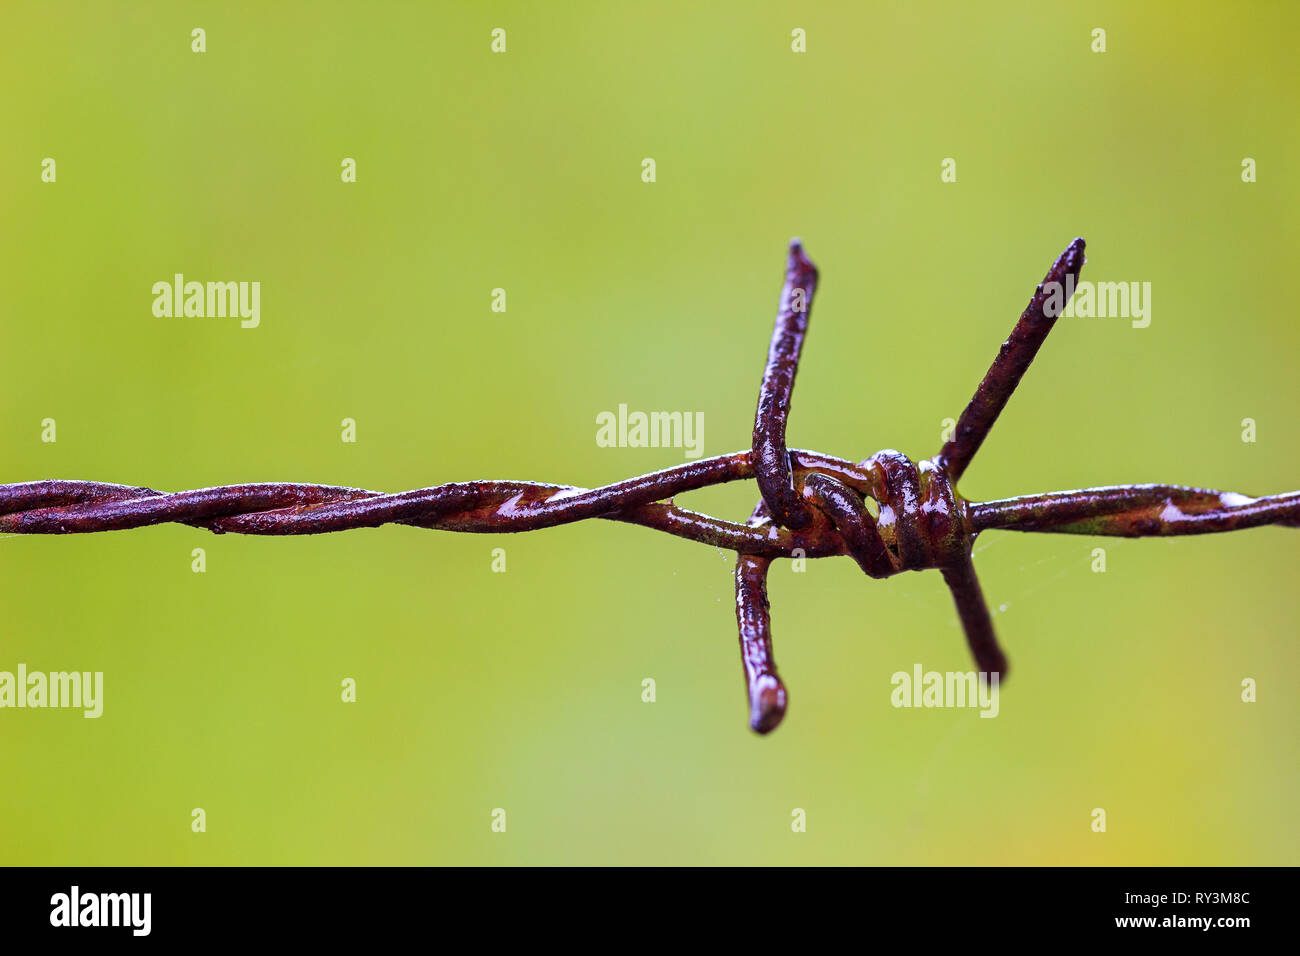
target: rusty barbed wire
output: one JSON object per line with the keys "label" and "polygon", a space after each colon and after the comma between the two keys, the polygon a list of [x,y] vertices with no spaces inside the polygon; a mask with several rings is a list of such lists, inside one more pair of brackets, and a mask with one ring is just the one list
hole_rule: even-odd
{"label": "rusty barbed wire", "polygon": [[[972,563],[975,536],[990,529],[1136,537],[1224,532],[1272,524],[1300,528],[1300,491],[1257,498],[1199,488],[1151,484],[1101,487],[980,502],[966,501],[954,489],[1061,314],[1047,305],[1052,288],[1073,289],[1085,260],[1083,239],[1075,239],[1053,263],[936,457],[917,463],[890,449],[856,463],[817,452],[787,448],[785,432],[797,368],[819,274],[797,239],[790,244],[783,289],[758,400],[752,449],[687,463],[595,489],[527,481],[469,481],[391,494],[346,487],[299,483],[251,483],[171,493],[97,481],[50,480],[0,485],[0,534],[65,534],[122,530],[174,522],[224,533],[271,535],[318,534],[393,523],[464,533],[524,532],[595,518],[631,523],[736,552],[736,613],[753,731],[767,734],[783,720],[788,696],[774,662],[766,579],[774,558],[849,556],[873,579],[908,571],[939,569],[952,594],[973,657],[984,680],[1002,680],[1008,670]],[[756,481],[762,498],[745,525],[680,508],[671,500],[678,494],[748,478]]]}

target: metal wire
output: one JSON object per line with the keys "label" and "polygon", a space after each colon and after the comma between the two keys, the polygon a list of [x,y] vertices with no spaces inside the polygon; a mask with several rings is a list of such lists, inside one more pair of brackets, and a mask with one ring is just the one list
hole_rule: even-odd
{"label": "metal wire", "polygon": [[[390,494],[353,488],[300,483],[254,483],[175,492],[91,481],[45,480],[0,486],[0,533],[59,534],[122,530],[175,522],[223,533],[274,535],[317,534],[395,523],[454,532],[501,533],[530,531],[593,518],[627,522],[737,552],[737,616],[753,731],[768,733],[782,721],[789,698],[774,661],[765,577],[774,558],[850,555],[870,577],[882,578],[904,571],[940,569],[950,589],[977,666],[986,677],[1008,673],[971,560],[974,538],[988,529],[1138,537],[1222,532],[1273,524],[1300,528],[1300,492],[1258,497],[1171,485],[1112,486],[980,502],[964,500],[954,489],[1057,320],[1047,309],[1050,282],[1073,290],[1084,262],[1085,241],[1076,238],[1051,266],[938,455],[919,464],[890,449],[857,463],[811,451],[787,449],[785,435],[793,387],[819,274],[796,239],[789,246],[785,282],[760,392],[751,449],[697,461],[593,489],[526,481],[470,481]],[[749,521],[740,525],[678,507],[672,497],[701,488],[750,478],[757,482],[762,498]]]}

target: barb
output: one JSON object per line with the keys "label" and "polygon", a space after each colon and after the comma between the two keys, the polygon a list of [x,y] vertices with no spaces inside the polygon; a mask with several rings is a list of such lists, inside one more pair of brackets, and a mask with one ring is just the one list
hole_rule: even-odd
{"label": "barb", "polygon": [[760,389],[753,435],[754,466],[757,472],[757,481],[764,500],[777,523],[796,529],[808,526],[812,516],[794,488],[792,471],[786,447],[785,434],[794,382],[818,277],[817,271],[805,254],[798,239],[793,239],[789,248],[785,282],[770,344],[768,360]]}
{"label": "barb", "polygon": [[1085,241],[1077,237],[1056,260],[1035,293],[958,421],[951,439],[945,443],[937,458],[954,483],[960,478],[983,442],[1054,325],[1060,313],[1049,314],[1047,307],[1050,294],[1049,284],[1054,283],[1060,287],[1072,278],[1066,287],[1073,292],[1084,263]]}
{"label": "barb", "polygon": [[[742,658],[750,707],[750,728],[761,734],[766,734],[776,727],[784,717],[787,704],[787,692],[775,668],[770,627],[770,607],[766,590],[766,579],[772,559],[742,554],[738,558],[735,574],[736,590],[736,611]],[[748,523],[759,528],[770,524],[767,505],[760,501]]]}
{"label": "barb", "polygon": [[[1256,498],[1230,492],[1152,484],[1093,488],[969,503],[955,487],[1057,320],[1048,311],[1046,283],[1077,279],[1084,262],[1084,241],[1076,238],[1054,263],[984,377],[948,441],[935,458],[917,463],[890,449],[857,463],[812,451],[786,448],[785,433],[794,381],[818,274],[796,239],[790,246],[784,287],[759,396],[752,448],[651,473],[595,489],[527,481],[470,481],[391,494],[346,487],[299,483],[242,484],[171,493],[97,481],[52,480],[0,485],[0,534],[66,534],[122,530],[174,522],[224,533],[271,535],[318,534],[394,523],[464,533],[514,533],[596,518],[634,524],[737,552],[736,609],[752,729],[765,735],[782,722],[788,697],[774,664],[766,580],[771,560],[799,555],[813,558],[850,555],[870,578],[939,568],[951,592],[977,667],[988,678],[1008,671],[971,560],[974,537],[988,529],[1133,537],[1215,533],[1273,524],[1300,528],[1300,491]],[[745,525],[680,508],[672,500],[676,495],[718,484],[753,479],[763,497]]]}

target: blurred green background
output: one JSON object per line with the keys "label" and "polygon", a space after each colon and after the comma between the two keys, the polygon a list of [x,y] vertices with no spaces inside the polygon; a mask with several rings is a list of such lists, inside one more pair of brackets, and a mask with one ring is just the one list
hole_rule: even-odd
{"label": "blurred green background", "polygon": [[[1152,282],[1151,327],[1115,318],[1062,320],[961,486],[974,499],[1137,480],[1189,483],[1259,494],[1300,487],[1300,327],[1286,286],[1298,249],[1296,6],[1288,4],[708,4],[13,3],[2,10],[0,481],[85,477],[172,489],[275,478],[399,490],[470,478],[527,478],[591,486],[681,462],[681,450],[597,448],[594,416],[618,408],[703,411],[705,455],[746,448],[789,236],[800,235],[823,273],[791,418],[790,444],[857,459],[885,447],[932,455],[1049,264],[1075,234],[1089,240],[1085,279]],[[940,575],[868,581],[850,560],[775,564],[770,582],[778,663],[792,694],[786,723],[766,740],[747,731],[728,554],[631,526],[590,522],[523,536],[462,536],[395,527],[299,539],[220,537],[179,525],[93,536],[0,538],[0,669],[104,670],[105,713],[0,710],[0,862],[19,864],[382,864],[473,863],[1297,864],[1297,535],[1279,528],[1166,542],[987,533],[976,563],[1014,669],[994,721],[969,711],[892,709],[893,671],[971,667]],[[155,319],[150,286],[178,271],[193,279],[261,281],[261,327],[244,331],[234,319]],[[681,503],[740,521],[758,496],[752,483],[693,494]],[[342,158],[357,159],[357,183],[340,182]],[[1258,703],[1239,701],[1245,677],[1258,680]],[[1107,809],[1107,833],[1090,831],[1092,808]],[[489,51],[494,27],[507,29],[507,53]],[[1258,183],[1242,183],[1242,158],[1258,161]],[[943,158],[957,160],[957,183],[939,181]],[[44,157],[57,160],[57,183],[39,181]],[[492,289],[507,289],[507,313],[490,311]],[[207,53],[191,53],[192,28],[206,29]],[[192,808],[206,809],[207,833],[191,833]],[[57,420],[57,443],[41,442],[42,419]],[[356,419],[357,442],[340,441],[342,418]],[[339,701],[346,677],[358,681],[357,703]],[[190,571],[195,547],[207,549],[207,573]],[[1096,546],[1107,548],[1107,573],[1090,570]],[[641,702],[642,679],[657,681],[657,703]],[[807,811],[807,833],[791,832],[792,809]],[[792,29],[806,30],[807,53],[791,52]]]}

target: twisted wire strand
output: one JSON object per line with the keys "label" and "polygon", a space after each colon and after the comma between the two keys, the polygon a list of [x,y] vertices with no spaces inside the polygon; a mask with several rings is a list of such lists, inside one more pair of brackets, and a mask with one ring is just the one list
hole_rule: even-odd
{"label": "twisted wire strand", "polygon": [[[842,544],[824,525],[805,531],[743,525],[694,512],[663,501],[683,492],[754,477],[748,450],[687,463],[594,489],[527,481],[477,481],[448,484],[393,494],[339,486],[276,482],[231,485],[168,494],[148,488],[91,481],[47,480],[0,486],[0,533],[65,534],[123,530],[176,521],[216,532],[266,535],[317,534],[396,523],[425,528],[474,533],[504,533],[530,531],[597,517],[634,523],[707,544],[770,558],[789,557],[797,550],[812,558],[843,554]],[[790,454],[799,472],[831,473],[867,494],[876,482],[872,468],[818,453],[796,450]]]}
{"label": "twisted wire strand", "polygon": [[1172,485],[1140,484],[1048,493],[969,504],[970,519],[976,532],[986,529],[1132,537],[1167,536],[1225,532],[1272,525],[1300,528],[1300,491],[1253,498],[1239,493]]}
{"label": "twisted wire strand", "polygon": [[[1272,524],[1300,528],[1300,491],[1254,498],[1231,492],[1162,484],[1110,486],[978,502],[962,499],[955,487],[1057,320],[1049,306],[1049,283],[1061,283],[1069,295],[1084,263],[1084,241],[1076,238],[1053,263],[963,412],[951,438],[934,458],[918,463],[890,449],[857,463],[814,451],[786,448],[791,394],[819,274],[796,238],[788,249],[785,278],[759,394],[752,449],[695,461],[596,488],[513,480],[457,482],[397,493],[307,483],[265,482],[165,493],[150,488],[94,481],[52,480],[0,485],[0,534],[70,534],[132,529],[173,522],[221,533],[268,535],[316,534],[395,524],[464,533],[516,533],[596,518],[629,523],[736,552],[736,613],[752,730],[767,734],[780,723],[787,709],[788,694],[775,666],[766,580],[772,559],[850,555],[872,579],[928,568],[942,571],[982,680],[1005,676],[1008,669],[971,559],[973,539],[986,529],[1136,537],[1226,532]],[[746,524],[734,523],[677,506],[675,495],[751,478],[762,496]]]}
{"label": "twisted wire strand", "polygon": [[[915,515],[923,511],[906,486],[896,491],[881,488],[876,458],[858,464],[797,448],[790,453],[805,493],[830,517],[833,535],[822,525],[800,533],[770,525],[740,525],[661,501],[683,492],[754,477],[747,450],[658,471],[595,489],[526,481],[485,481],[449,484],[393,494],[339,486],[276,482],[222,486],[172,493],[134,486],[82,480],[48,480],[0,485],[0,534],[70,534],[132,529],[173,522],[225,533],[265,535],[316,534],[397,523],[416,527],[472,533],[526,532],[597,517],[638,524],[691,540],[771,559],[792,557],[799,548],[807,558],[850,554],[874,578],[916,568],[902,556],[916,554],[915,544],[888,545],[863,499],[875,500],[887,514]],[[979,502],[954,501],[953,508],[965,508],[972,533],[995,530],[1134,537],[1216,533],[1271,525],[1300,527],[1300,491],[1254,498],[1236,493],[1176,485],[1146,484],[1082,489]],[[918,540],[916,522],[904,521],[901,526],[904,543]]]}

